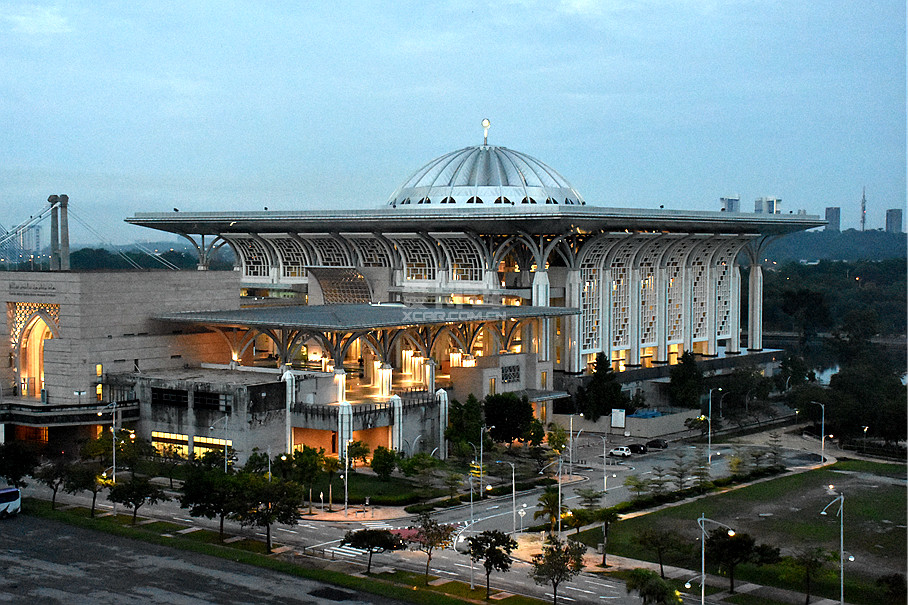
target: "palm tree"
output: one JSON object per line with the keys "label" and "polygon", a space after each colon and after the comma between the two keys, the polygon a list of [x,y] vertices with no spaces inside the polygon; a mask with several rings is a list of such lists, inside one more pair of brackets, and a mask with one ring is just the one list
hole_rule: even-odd
{"label": "palm tree", "polygon": [[534,512],[534,520],[540,518],[547,518],[550,525],[549,533],[553,534],[555,530],[555,526],[560,516],[566,512],[567,506],[560,502],[560,498],[557,488],[549,487],[539,496],[537,507],[539,509]]}

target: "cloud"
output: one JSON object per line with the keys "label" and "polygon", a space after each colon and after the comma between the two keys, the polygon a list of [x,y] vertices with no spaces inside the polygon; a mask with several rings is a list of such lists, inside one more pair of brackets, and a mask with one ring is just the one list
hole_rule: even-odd
{"label": "cloud", "polygon": [[60,14],[58,7],[45,7],[33,5],[26,5],[13,8],[9,6],[0,6],[0,19],[11,24],[13,32],[29,35],[44,35],[68,33],[72,31],[67,18]]}

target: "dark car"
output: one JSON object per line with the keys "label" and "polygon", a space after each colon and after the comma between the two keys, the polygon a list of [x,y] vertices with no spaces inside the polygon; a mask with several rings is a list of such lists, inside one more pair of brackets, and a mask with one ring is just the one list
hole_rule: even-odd
{"label": "dark car", "polygon": [[646,446],[651,449],[667,449],[668,445],[667,441],[663,439],[655,439],[646,443]]}
{"label": "dark car", "polygon": [[631,444],[628,446],[633,454],[645,454],[648,450],[646,445],[642,444]]}

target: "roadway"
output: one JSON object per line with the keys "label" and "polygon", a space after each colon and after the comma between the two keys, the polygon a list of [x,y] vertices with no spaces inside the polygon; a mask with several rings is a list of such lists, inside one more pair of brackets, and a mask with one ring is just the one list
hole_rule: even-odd
{"label": "roadway", "polygon": [[[403,515],[400,509],[375,508],[356,515],[351,508],[349,516],[317,514],[313,517],[304,516],[296,526],[276,525],[272,527],[272,540],[295,551],[365,565],[365,552],[339,545],[346,531],[367,528],[403,528],[412,523],[412,517]],[[533,517],[541,489],[517,493],[515,508],[510,495],[475,501],[472,506],[466,505],[436,511],[434,515],[438,522],[456,524],[459,536],[464,538],[489,529],[511,532],[515,519],[518,530],[538,523]],[[607,491],[603,506],[613,505],[633,497],[623,482],[630,473],[646,478],[652,474],[654,465],[670,469],[680,448],[688,452],[690,461],[694,459],[696,447],[678,443],[663,451],[656,451],[622,460],[607,458]],[[569,507],[579,506],[576,490],[582,487],[601,489],[603,484],[602,447],[599,439],[579,440],[575,444],[573,473],[567,478],[569,463],[562,464],[565,478],[562,488],[563,501]],[[612,603],[619,605],[639,603],[639,597],[627,595],[623,584],[586,571],[573,581],[560,587],[558,599],[568,603]],[[530,552],[524,548],[532,536],[518,531],[518,540],[522,546],[510,573],[493,573],[491,579],[493,589],[551,600],[551,589],[535,585],[528,577]],[[433,553],[431,574],[470,583],[472,577],[477,586],[483,586],[485,578],[481,566],[472,568],[468,557],[452,548]],[[195,527],[217,530],[218,521],[191,517],[174,501],[139,508],[142,517],[173,521]],[[386,566],[422,573],[425,568],[426,555],[417,551],[398,551],[375,555],[372,570]],[[712,477],[727,475],[727,461],[732,451],[731,445],[713,446]],[[224,530],[232,535],[253,535],[262,540],[265,532],[226,521]],[[805,452],[786,450],[786,465],[801,466],[810,462]],[[58,494],[58,504],[74,504],[90,506],[90,496]],[[50,490],[32,481],[23,495],[50,499]],[[102,497],[98,501],[99,510],[109,512],[114,507]],[[592,553],[589,560],[594,562],[597,557]],[[523,510],[526,516],[514,515]]]}

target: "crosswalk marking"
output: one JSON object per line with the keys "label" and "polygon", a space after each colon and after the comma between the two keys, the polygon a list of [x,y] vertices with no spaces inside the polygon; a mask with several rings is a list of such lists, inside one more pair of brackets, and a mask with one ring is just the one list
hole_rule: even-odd
{"label": "crosswalk marking", "polygon": [[367,554],[367,551],[349,546],[338,546],[327,549],[327,552],[331,552],[335,556],[339,556],[349,558],[355,558],[362,555]]}
{"label": "crosswalk marking", "polygon": [[395,528],[383,521],[375,521],[371,522],[363,522],[361,523],[365,528],[370,529],[393,529]]}

